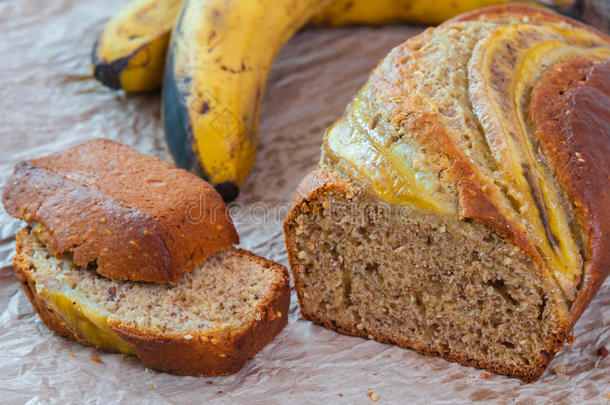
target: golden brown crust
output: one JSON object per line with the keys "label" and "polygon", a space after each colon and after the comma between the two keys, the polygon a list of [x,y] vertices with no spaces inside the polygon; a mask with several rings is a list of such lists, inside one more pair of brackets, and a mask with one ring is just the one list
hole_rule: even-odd
{"label": "golden brown crust", "polygon": [[[294,277],[295,288],[299,301],[301,313],[304,318],[323,325],[327,328],[349,335],[373,339],[380,342],[396,344],[401,347],[411,349],[426,355],[435,355],[449,361],[456,362],[463,365],[479,368],[518,378],[528,382],[534,381],[543,373],[554,356],[562,347],[567,335],[567,321],[565,325],[565,329],[556,335],[539,359],[527,368],[510,367],[497,362],[491,362],[480,359],[470,358],[461,353],[453,352],[443,348],[423,344],[407,338],[401,340],[397,340],[376,331],[359,329],[355,324],[347,328],[342,327],[333,322],[321,318],[312,310],[308,308],[302,294],[302,283],[299,277]],[[308,174],[300,184],[294,197],[291,209],[284,224],[285,237],[290,266],[294,274],[299,265],[294,230],[293,232],[294,221],[297,217],[309,211],[309,206],[317,200],[332,195],[338,198],[351,199],[356,195],[353,186],[328,170],[322,169]]]}
{"label": "golden brown crust", "polygon": [[[180,375],[209,376],[232,374],[240,370],[246,361],[251,358],[269,343],[287,325],[290,299],[289,276],[286,268],[280,265],[241,249],[234,249],[236,254],[247,256],[264,268],[274,268],[281,276],[273,286],[269,298],[259,305],[260,318],[240,331],[221,331],[214,335],[199,336],[194,332],[189,340],[182,335],[153,335],[110,320],[108,325],[123,339],[133,347],[138,358],[153,369]],[[79,335],[75,328],[47,306],[44,300],[36,293],[35,282],[29,275],[31,263],[29,259],[33,253],[18,233],[17,242],[17,253],[13,262],[13,266],[25,293],[47,327],[62,336],[75,340],[83,345],[94,346],[96,345]],[[103,351],[109,348],[96,347]]]}
{"label": "golden brown crust", "polygon": [[574,206],[574,210],[585,232],[586,260],[583,279],[577,299],[572,307],[571,327],[576,322],[610,272],[610,80],[610,62],[593,61],[585,58],[575,58],[567,62],[556,66],[545,74],[533,90],[530,114],[539,145],[554,175]]}
{"label": "golden brown crust", "polygon": [[582,28],[595,33],[595,34],[610,40],[610,37],[591,27],[576,20],[563,16],[541,7],[535,7],[524,5],[512,4],[480,8],[460,15],[446,21],[442,25],[448,25],[455,22],[472,21],[503,21],[516,20],[521,21],[525,18],[532,23],[558,22],[559,21],[565,22],[576,27]]}
{"label": "golden brown crust", "polygon": [[3,204],[8,214],[41,225],[38,235],[57,257],[70,252],[75,264],[81,266],[96,263],[98,273],[111,278],[161,283],[178,281],[184,271],[190,271],[211,255],[238,242],[238,236],[221,198],[213,187],[191,173],[173,167],[160,159],[141,154],[129,147],[109,140],[100,139],[83,143],[58,154],[17,164],[13,175],[8,181],[3,193]]}

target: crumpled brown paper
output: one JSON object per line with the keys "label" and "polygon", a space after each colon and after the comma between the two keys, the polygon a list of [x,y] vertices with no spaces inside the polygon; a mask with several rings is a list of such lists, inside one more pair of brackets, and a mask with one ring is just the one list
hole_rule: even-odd
{"label": "crumpled brown paper", "polygon": [[[388,345],[342,335],[300,319],[296,297],[293,293],[289,326],[235,376],[210,378],[179,377],[149,370],[135,358],[99,352],[50,333],[34,313],[10,268],[15,231],[22,225],[0,210],[0,403],[106,403],[120,401],[127,403],[247,403],[251,404],[354,403],[415,403],[481,402],[486,403],[610,403],[603,395],[610,390],[610,357],[604,358],[596,353],[603,344],[610,348],[610,281],[606,282],[574,330],[575,341],[559,353],[539,382],[531,384],[455,364]],[[104,23],[123,1],[63,0],[0,0],[0,186],[4,185],[16,161],[49,153],[86,139],[104,137],[124,142],[143,152],[166,158],[157,94],[128,96],[110,91],[89,78],[88,62],[92,44]],[[242,240],[243,247],[287,265],[281,226],[292,192],[302,177],[316,166],[323,129],[340,116],[344,108],[376,63],[394,46],[422,30],[417,27],[399,26],[379,28],[351,28],[300,32],[284,49],[274,65],[263,104],[260,131],[261,144],[256,163],[237,203],[232,205],[232,212]]]}

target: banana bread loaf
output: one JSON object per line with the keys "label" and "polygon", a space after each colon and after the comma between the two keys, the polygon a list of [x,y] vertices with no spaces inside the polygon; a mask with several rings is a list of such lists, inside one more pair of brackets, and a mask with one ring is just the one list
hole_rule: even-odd
{"label": "banana bread loaf", "polygon": [[521,6],[502,6],[475,11],[428,30],[392,50],[371,75],[339,121],[326,131],[319,170],[306,178],[299,187],[284,226],[288,254],[303,317],[341,332],[392,343],[453,361],[532,381],[541,375],[610,271],[610,39],[597,31],[550,12]]}

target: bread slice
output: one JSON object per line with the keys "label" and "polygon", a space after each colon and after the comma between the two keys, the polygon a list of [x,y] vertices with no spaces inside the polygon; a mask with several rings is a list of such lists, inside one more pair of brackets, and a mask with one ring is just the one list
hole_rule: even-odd
{"label": "bread slice", "polygon": [[18,233],[14,269],[27,296],[45,324],[56,333],[102,350],[134,354],[151,368],[175,374],[202,376],[224,375],[237,372],[248,359],[252,357],[273,339],[287,324],[290,295],[289,277],[284,267],[243,250],[233,248],[215,254],[201,266],[183,276],[177,283],[158,284],[113,280],[102,277],[92,268],[79,268],[67,257],[57,259],[47,247],[26,227]]}
{"label": "bread slice", "polygon": [[428,30],[393,49],[377,67],[345,111],[344,116],[326,131],[319,170],[302,180],[284,226],[287,250],[303,317],[339,331],[399,345],[454,361],[531,381],[541,375],[609,273],[610,260],[610,38],[583,25],[547,11],[515,5],[475,11]]}
{"label": "bread slice", "polygon": [[76,265],[84,267],[93,264],[98,273],[110,278],[161,283],[178,281],[183,273],[194,269],[215,253],[238,243],[238,236],[222,198],[211,185],[193,174],[177,168],[158,158],[145,155],[125,145],[107,139],[98,139],[79,144],[62,152],[45,157],[18,163],[3,192],[3,204],[8,214],[26,220],[57,258],[65,254],[70,256]]}

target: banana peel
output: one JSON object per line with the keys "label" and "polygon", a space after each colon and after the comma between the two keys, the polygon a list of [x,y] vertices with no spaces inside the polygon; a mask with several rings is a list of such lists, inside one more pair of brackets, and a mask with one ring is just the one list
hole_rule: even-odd
{"label": "banana peel", "polygon": [[182,5],[182,0],[134,0],[114,15],[106,25],[102,33],[93,46],[91,69],[95,78],[108,87],[115,89],[121,89],[127,92],[143,92],[157,89],[161,84],[170,34]]}
{"label": "banana peel", "polygon": [[268,74],[277,53],[299,28],[305,24],[318,9],[331,2],[327,0],[302,0],[297,2],[286,0],[239,0],[228,2],[221,0],[187,0],[172,36],[164,78],[162,97],[162,116],[168,148],[177,166],[194,172],[213,184],[226,201],[236,198],[253,164],[258,142],[259,113]]}

